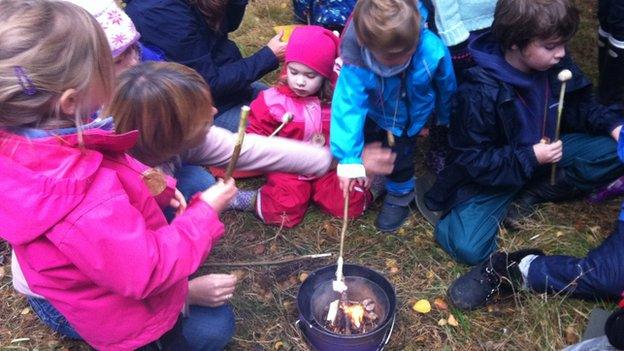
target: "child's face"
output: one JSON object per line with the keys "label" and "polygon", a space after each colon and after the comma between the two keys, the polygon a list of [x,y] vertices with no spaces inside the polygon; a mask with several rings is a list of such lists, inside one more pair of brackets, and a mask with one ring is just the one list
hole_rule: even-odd
{"label": "child's face", "polygon": [[537,39],[530,42],[524,49],[520,50],[512,48],[511,55],[517,57],[511,59],[516,61],[517,65],[512,64],[522,71],[526,72],[537,71],[546,71],[558,63],[565,55],[565,43],[561,42],[562,41],[556,38],[547,40]]}
{"label": "child's face", "polygon": [[[202,120],[201,125],[194,129],[195,134],[191,140],[191,147],[197,147],[203,144],[209,131],[213,124],[214,119],[214,115],[219,111],[212,105],[209,112],[208,110],[209,117]],[[202,117],[205,117],[204,113],[202,113]]]}
{"label": "child's face", "polygon": [[298,96],[303,97],[314,95],[319,91],[325,78],[309,67],[303,64],[295,62],[290,62],[287,66],[287,81],[288,85]]}
{"label": "child's face", "polygon": [[126,50],[116,57],[114,59],[114,68],[116,76],[117,76],[127,69],[132,67],[138,64],[140,60],[139,55],[139,49],[138,44],[135,43],[127,48]]}

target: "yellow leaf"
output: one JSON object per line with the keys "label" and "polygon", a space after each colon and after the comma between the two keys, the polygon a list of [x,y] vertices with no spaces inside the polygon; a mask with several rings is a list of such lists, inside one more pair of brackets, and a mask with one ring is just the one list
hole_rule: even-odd
{"label": "yellow leaf", "polygon": [[283,31],[283,34],[280,40],[283,42],[287,42],[289,39],[294,29],[300,26],[301,25],[296,25],[292,24],[294,25],[287,25],[275,26],[274,29],[276,34],[280,32],[281,31]]}
{"label": "yellow leaf", "polygon": [[279,350],[283,348],[284,346],[283,342],[281,341],[277,341],[274,346],[274,350]]}
{"label": "yellow leaf", "polygon": [[5,272],[5,268],[4,266],[0,266],[0,279],[4,277],[6,273]]}
{"label": "yellow leaf", "polygon": [[428,300],[422,299],[418,301],[412,306],[413,310],[419,313],[425,314],[430,312],[431,310],[431,306]]}
{"label": "yellow leaf", "polygon": [[21,315],[25,315],[30,313],[30,311],[31,311],[29,307],[27,307],[23,309],[20,313]]}
{"label": "yellow leaf", "polygon": [[303,283],[308,277],[308,273],[307,272],[303,272],[299,274],[298,278],[299,282]]}
{"label": "yellow leaf", "polygon": [[437,324],[440,326],[444,326],[447,325],[447,320],[443,318],[441,318],[438,322]]}
{"label": "yellow leaf", "polygon": [[447,323],[452,326],[455,327],[457,327],[459,324],[455,317],[451,314],[450,314],[447,320]]}

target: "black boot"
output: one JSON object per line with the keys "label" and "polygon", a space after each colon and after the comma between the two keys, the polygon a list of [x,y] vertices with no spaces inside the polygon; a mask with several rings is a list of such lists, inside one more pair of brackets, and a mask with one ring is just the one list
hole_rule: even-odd
{"label": "black boot", "polygon": [[558,168],[556,174],[554,186],[550,184],[550,177],[542,177],[530,183],[520,191],[512,203],[509,207],[508,212],[503,222],[506,227],[513,229],[520,229],[522,221],[529,217],[535,212],[537,204],[548,202],[558,202],[572,199],[584,194],[570,182],[565,169]]}
{"label": "black boot", "polygon": [[522,278],[518,265],[521,259],[529,255],[543,255],[542,250],[532,249],[526,249],[511,253],[501,252],[494,252],[490,257],[480,264],[474,267],[464,275],[460,277],[451,284],[447,292],[450,302],[459,309],[466,310],[473,310],[484,306],[490,302],[494,296],[500,292],[507,293],[516,291],[522,286]]}

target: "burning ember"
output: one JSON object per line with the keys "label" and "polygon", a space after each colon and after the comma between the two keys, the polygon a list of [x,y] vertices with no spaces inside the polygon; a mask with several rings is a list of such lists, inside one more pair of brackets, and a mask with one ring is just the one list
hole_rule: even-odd
{"label": "burning ember", "polygon": [[327,316],[325,323],[325,328],[333,333],[342,334],[363,334],[375,329],[379,321],[378,315],[374,311],[375,307],[375,303],[372,299],[368,298],[361,301],[352,301],[345,298],[338,300],[334,300],[329,306],[324,309]]}

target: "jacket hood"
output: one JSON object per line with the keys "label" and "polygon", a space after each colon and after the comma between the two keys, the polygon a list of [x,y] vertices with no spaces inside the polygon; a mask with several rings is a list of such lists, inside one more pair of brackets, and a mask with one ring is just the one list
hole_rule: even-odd
{"label": "jacket hood", "polygon": [[477,65],[481,67],[495,78],[519,88],[528,88],[533,84],[534,76],[523,72],[510,65],[505,59],[499,43],[494,38],[489,31],[480,35],[473,41],[469,45],[469,49]]}
{"label": "jacket hood", "polygon": [[138,135],[136,131],[119,135],[109,132],[96,129],[83,132],[84,147],[80,149],[77,134],[43,138],[34,140],[0,131],[0,169],[4,170],[0,182],[0,192],[2,199],[0,206],[0,220],[3,224],[0,230],[0,236],[13,245],[21,245],[29,242],[44,234],[74,209],[82,200],[101,165],[105,153],[117,153],[125,151],[135,143]]}

